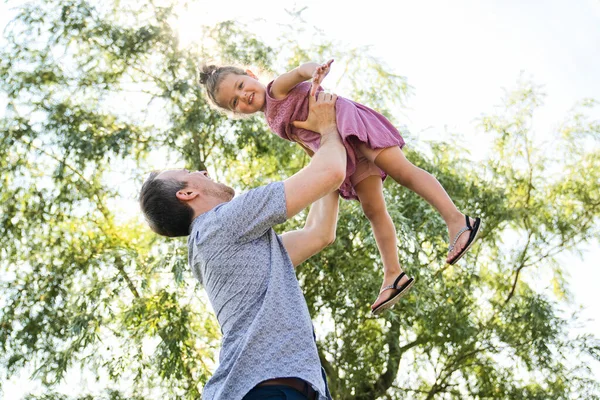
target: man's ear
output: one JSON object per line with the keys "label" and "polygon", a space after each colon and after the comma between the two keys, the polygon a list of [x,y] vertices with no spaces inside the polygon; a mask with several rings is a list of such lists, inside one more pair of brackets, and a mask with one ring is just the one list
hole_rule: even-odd
{"label": "man's ear", "polygon": [[190,188],[184,188],[176,193],[176,197],[180,200],[184,201],[188,201],[192,200],[198,196],[199,196],[199,192],[194,190]]}
{"label": "man's ear", "polygon": [[257,80],[258,80],[257,76],[250,70],[249,69],[245,69],[247,70],[245,71],[247,75]]}

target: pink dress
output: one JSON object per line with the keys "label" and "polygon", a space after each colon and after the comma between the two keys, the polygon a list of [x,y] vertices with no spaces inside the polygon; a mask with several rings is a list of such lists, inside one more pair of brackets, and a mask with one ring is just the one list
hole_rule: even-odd
{"label": "pink dress", "polygon": [[[346,177],[340,189],[340,195],[347,199],[359,199],[350,181],[351,175],[355,173],[358,156],[355,146],[356,140],[365,143],[369,148],[378,149],[396,146],[403,147],[405,143],[398,130],[382,115],[363,105],[339,96],[336,103],[336,117],[337,127],[347,152],[347,162]],[[320,145],[320,135],[315,132],[294,127],[290,122],[294,121],[305,121],[308,116],[308,97],[311,86],[311,82],[303,82],[294,87],[284,99],[276,99],[271,96],[272,81],[267,86],[266,100],[264,113],[268,124],[272,131],[284,139],[291,141],[300,141],[307,147],[316,152]],[[380,169],[380,174],[383,181],[388,175]]]}

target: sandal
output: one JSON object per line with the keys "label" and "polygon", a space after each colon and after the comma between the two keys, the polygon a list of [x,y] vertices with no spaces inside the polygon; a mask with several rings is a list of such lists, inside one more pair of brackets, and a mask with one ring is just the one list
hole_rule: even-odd
{"label": "sandal", "polygon": [[470,231],[470,235],[465,247],[463,249],[456,257],[451,260],[448,264],[452,265],[456,263],[471,247],[477,238],[481,230],[481,218],[477,217],[473,226],[470,225],[470,216],[465,216],[466,222],[466,226],[461,229],[455,237],[453,243],[449,247],[448,252],[451,252],[454,248],[458,240],[463,233]]}
{"label": "sandal", "polygon": [[414,282],[414,278],[411,278],[400,287],[397,287],[398,284],[402,278],[402,277],[406,275],[403,271],[396,279],[393,284],[382,288],[379,294],[387,290],[394,290],[398,292],[396,293],[372,310],[372,314],[376,315],[380,314],[383,310],[390,308],[398,302],[402,296],[404,296],[413,285],[415,281]]}

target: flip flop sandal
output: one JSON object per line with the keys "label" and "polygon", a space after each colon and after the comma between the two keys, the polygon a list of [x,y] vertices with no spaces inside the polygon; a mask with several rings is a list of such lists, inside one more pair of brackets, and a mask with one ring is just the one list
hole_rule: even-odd
{"label": "flip flop sandal", "polygon": [[373,309],[371,314],[376,315],[380,314],[383,310],[388,309],[395,305],[408,291],[412,287],[414,283],[414,278],[411,278],[407,281],[400,287],[396,287],[400,281],[405,274],[403,271],[396,279],[393,284],[382,288],[379,294],[387,290],[394,290],[398,292],[388,299],[383,302],[374,309]]}
{"label": "flip flop sandal", "polygon": [[463,233],[470,231],[469,238],[465,247],[456,257],[451,260],[448,264],[452,265],[456,263],[471,247],[477,238],[481,230],[482,223],[481,222],[481,218],[477,217],[473,226],[470,225],[470,216],[465,216],[466,222],[466,226],[461,229],[455,237],[453,243],[449,247],[448,252],[451,252],[454,248],[458,240]]}

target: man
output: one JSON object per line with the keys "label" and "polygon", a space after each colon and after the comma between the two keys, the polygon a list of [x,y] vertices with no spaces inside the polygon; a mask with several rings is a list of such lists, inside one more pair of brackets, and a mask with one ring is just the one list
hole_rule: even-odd
{"label": "man", "polygon": [[[234,198],[234,190],[226,185],[212,181],[205,171],[170,170],[151,174],[143,186],[140,195],[140,205],[153,231],[166,236],[188,236],[189,262],[194,274],[203,284],[219,321],[223,335],[219,366],[204,388],[203,398],[228,400],[273,399],[330,399],[317,351],[310,315],[293,268],[334,241],[338,209],[337,189],[345,177],[346,154],[335,124],[335,95],[320,93],[317,99],[311,96],[308,119],[294,125],[321,133],[321,145],[308,166],[283,182],[276,182],[253,190]],[[277,236],[272,227],[294,216],[312,203],[304,228]]]}

